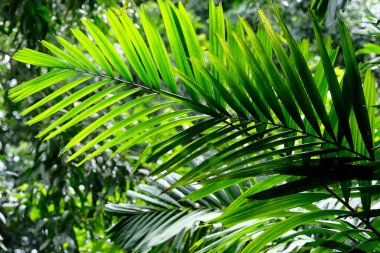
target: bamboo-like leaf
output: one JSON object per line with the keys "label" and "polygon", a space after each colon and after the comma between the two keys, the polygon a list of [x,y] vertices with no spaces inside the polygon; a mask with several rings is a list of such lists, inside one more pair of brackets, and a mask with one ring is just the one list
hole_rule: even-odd
{"label": "bamboo-like leaf", "polygon": [[163,108],[171,105],[173,103],[163,103],[165,104],[161,104],[154,106],[150,107],[147,109],[134,114],[130,117],[118,122],[108,129],[104,131],[89,142],[68,158],[68,162],[69,161],[73,160],[86,151],[94,146],[98,143],[105,140],[107,138],[112,135],[114,135],[122,129],[124,128],[135,121],[140,119],[140,118],[155,112]]}
{"label": "bamboo-like leaf", "polygon": [[190,110],[181,110],[183,111],[179,111],[161,115],[143,122],[135,126],[127,131],[123,133],[118,134],[115,138],[105,144],[90,154],[83,160],[76,166],[78,166],[98,155],[107,149],[108,149],[128,139],[135,134],[136,134],[143,130],[153,126],[159,123],[163,123],[164,122],[188,113],[192,111]]}
{"label": "bamboo-like leaf", "polygon": [[213,222],[221,222],[226,225],[230,226],[242,222],[257,218],[271,217],[271,215],[277,212],[294,208],[295,207],[300,207],[304,205],[319,201],[327,198],[331,195],[323,193],[301,193],[292,195],[278,198],[275,197],[269,200],[261,201],[253,201],[241,206],[233,211],[231,211],[226,215],[219,216],[216,220],[213,220]]}
{"label": "bamboo-like leaf", "polygon": [[209,104],[217,109],[219,109],[217,110],[225,115],[230,115],[225,109],[222,105],[221,105],[208,93],[200,87],[184,74],[184,73],[177,69],[173,68],[173,72],[184,82],[195,91],[201,95],[206,101]]}
{"label": "bamboo-like leaf", "polygon": [[348,211],[340,210],[324,210],[322,211],[312,212],[299,215],[285,220],[275,224],[270,227],[261,234],[247,245],[242,252],[245,253],[252,253],[259,252],[264,247],[271,241],[281,236],[290,230],[302,224],[305,224],[314,220],[330,216],[346,214],[348,213]]}
{"label": "bamboo-like leaf", "polygon": [[[198,40],[194,29],[189,17],[189,13],[185,9],[181,1],[178,4],[178,10],[177,8],[176,12],[174,6],[172,9],[174,13],[177,12],[178,21],[180,25],[186,45],[188,53],[188,58],[197,59],[200,64],[206,66],[205,60],[202,52],[200,48]],[[207,93],[212,94],[213,91],[212,86],[213,84],[211,83],[201,75],[197,69],[193,67],[193,71],[196,82],[204,89]]]}
{"label": "bamboo-like leaf", "polygon": [[353,141],[349,124],[348,119],[347,111],[344,105],[343,100],[342,94],[335,72],[324,44],[318,24],[314,15],[312,12],[308,12],[313,25],[317,42],[325,73],[325,74],[334,105],[335,111],[339,120],[340,126],[343,130],[345,136],[351,148],[354,149],[353,145]]}
{"label": "bamboo-like leaf", "polygon": [[295,41],[291,35],[285,23],[280,14],[278,8],[274,7],[277,16],[288,43],[297,65],[298,72],[303,82],[304,87],[320,119],[326,128],[327,131],[333,139],[335,139],[335,135],[330,121],[329,120],[328,115],[326,111],[325,106],[319,92],[316,84],[310,71],[307,63]]}
{"label": "bamboo-like leaf", "polygon": [[[225,40],[225,25],[223,9],[222,4],[216,6],[213,2],[213,0],[209,0],[209,31],[210,51],[216,55],[218,59],[220,59],[224,62],[223,50],[218,42],[218,37],[217,39],[216,34],[218,34]],[[218,71],[212,65],[210,66],[212,75],[222,84],[222,79],[219,75]],[[214,95],[217,102],[223,106],[225,101],[221,99],[218,90],[214,89]]]}
{"label": "bamboo-like leaf", "polygon": [[263,161],[266,159],[274,159],[274,157],[279,156],[286,153],[296,151],[303,150],[306,148],[317,148],[324,142],[310,142],[312,143],[307,143],[299,145],[296,145],[275,150],[254,156],[255,157],[249,156],[245,158],[240,161],[233,162],[227,165],[223,170],[224,171],[230,171],[238,169],[244,166],[252,164],[257,161]]}
{"label": "bamboo-like leaf", "polygon": [[[129,96],[139,91],[141,89],[136,88],[136,89],[125,91],[114,95],[94,105],[76,116],[68,122],[63,125],[48,135],[45,139],[49,139],[53,137],[85,119],[94,114],[108,107],[118,102],[124,98]],[[67,145],[63,150],[63,152],[68,151]],[[68,146],[71,147],[71,144]]]}
{"label": "bamboo-like leaf", "polygon": [[[210,252],[222,252],[228,249],[236,242],[242,239],[244,241],[246,240],[245,236],[258,231],[264,227],[265,227],[268,220],[264,219],[259,221],[255,220],[242,223],[227,229],[223,231],[206,236],[205,241],[218,239],[205,247],[198,251],[199,253]],[[242,250],[238,248],[235,251]],[[217,238],[220,237],[220,239]]]}
{"label": "bamboo-like leaf", "polygon": [[237,43],[240,48],[244,53],[245,59],[249,62],[248,66],[253,76],[254,81],[256,84],[260,83],[260,91],[262,92],[265,99],[268,104],[281,122],[285,125],[287,124],[283,113],[281,107],[271,86],[262,69],[258,67],[260,65],[251,51],[245,43],[241,39],[236,33],[232,33]]}
{"label": "bamboo-like leaf", "polygon": [[[288,38],[287,41],[291,41],[295,43],[296,43],[297,46],[297,49],[294,50],[299,51],[300,55],[301,57],[302,55],[307,67],[307,62],[310,58],[310,51],[309,46],[310,48],[310,43],[309,39],[304,39],[300,40],[297,44],[292,36],[289,40]],[[291,36],[291,34],[288,29],[285,23],[284,24],[287,31],[283,31],[287,34]],[[275,6],[276,13],[277,13],[280,15],[278,8]],[[284,22],[284,21],[281,16],[278,16],[282,19],[280,19],[280,23]],[[293,55],[292,57],[294,57]],[[310,70],[309,71],[310,73]]]}
{"label": "bamboo-like leaf", "polygon": [[85,48],[95,61],[105,73],[111,77],[115,76],[113,71],[111,67],[102,53],[92,42],[86,35],[77,28],[70,29],[74,35],[77,39],[83,46]]}
{"label": "bamboo-like leaf", "polygon": [[379,194],[380,190],[380,185],[369,185],[365,186],[361,186],[355,187],[350,187],[354,190],[359,190],[360,192],[372,194],[372,195]]}
{"label": "bamboo-like leaf", "polygon": [[348,89],[348,93],[352,94],[352,101],[353,107],[357,121],[358,126],[362,137],[368,152],[372,158],[374,158],[373,145],[372,131],[365,98],[360,75],[358,67],[356,60],[351,38],[348,29],[340,19],[339,24],[340,32],[342,39],[342,46],[346,69],[345,74],[344,82],[347,82]]}
{"label": "bamboo-like leaf", "polygon": [[364,47],[356,52],[359,54],[369,54],[374,53],[380,55],[380,46],[376,44],[372,43],[367,43],[363,46]]}
{"label": "bamboo-like leaf", "polygon": [[213,183],[202,187],[201,189],[194,192],[188,195],[184,198],[181,200],[190,200],[195,201],[207,196],[218,191],[241,182],[245,180],[243,179],[239,180],[226,180],[218,182]]}
{"label": "bamboo-like leaf", "polygon": [[[244,107],[254,118],[259,119],[259,116],[256,110],[253,106],[252,102],[248,97],[246,93],[241,86],[231,74],[228,70],[219,59],[211,53],[209,52],[208,51],[207,55],[211,62],[219,72],[222,77],[229,85],[228,87],[230,88],[231,92],[235,97],[237,101],[241,103]],[[265,106],[263,106],[263,110],[266,110]]]}
{"label": "bamboo-like leaf", "polygon": [[[155,94],[151,94],[153,95],[144,96],[140,98],[136,99],[117,107],[112,109],[111,111],[99,118],[95,121],[89,125],[80,132],[73,137],[70,142],[66,145],[65,150],[66,151],[71,148],[73,147],[90,134],[95,130],[107,122],[119,115],[126,112],[129,109],[135,106],[152,99],[157,96]],[[138,91],[132,91],[134,92],[129,92],[127,96],[128,96]]]}
{"label": "bamboo-like leaf", "polygon": [[159,185],[155,186],[144,184],[140,184],[135,188],[140,191],[143,195],[144,194],[153,198],[156,198],[162,201],[168,203],[166,204],[181,208],[181,204],[177,201],[175,197],[172,197],[167,194],[160,194],[160,190],[158,189]]}
{"label": "bamboo-like leaf", "polygon": [[[273,156],[282,156],[284,160],[291,157],[299,157],[309,158],[313,155],[318,155],[326,153],[336,152],[336,149],[324,150],[314,150],[309,153],[306,152],[293,155],[285,156],[283,155],[288,151],[299,150],[305,147],[303,145],[299,146],[293,146],[289,147],[281,148],[277,150],[252,157],[248,155],[248,150],[244,150],[237,152],[241,156],[242,160],[238,160],[236,159],[229,162],[231,164],[217,169],[218,176],[215,177],[215,179],[208,179],[205,174],[202,178],[198,178],[198,180],[205,180],[205,178],[207,182],[213,182],[217,179],[242,178],[250,178],[243,176],[252,173],[252,176],[255,176],[263,174],[272,174],[281,173],[281,168],[283,168],[284,164],[280,165],[282,161],[281,162],[281,158],[277,160]],[[277,141],[269,142],[263,145],[258,146],[263,150],[268,149],[274,149],[275,146],[284,145],[284,143],[295,140],[304,138],[306,136],[290,136]],[[270,158],[275,161],[279,162],[278,164],[274,163],[271,168],[267,167],[265,163],[252,164],[253,162],[267,159]],[[279,136],[286,135],[290,135],[287,131]],[[309,145],[314,146],[315,142]],[[241,168],[245,165],[250,165],[243,168]],[[264,165],[261,169],[260,165]],[[227,171],[229,173],[222,174]],[[306,146],[308,144],[303,144]],[[278,165],[280,168],[277,168]],[[288,174],[292,175],[291,173]]]}
{"label": "bamboo-like leaf", "polygon": [[33,85],[18,91],[12,94],[14,96],[18,96],[14,98],[14,101],[19,101],[40,91],[63,80],[73,76],[77,73],[76,72],[71,70],[69,71],[63,71],[55,75],[45,79]]}
{"label": "bamboo-like leaf", "polygon": [[127,15],[123,15],[120,19],[125,29],[126,33],[130,34],[129,38],[135,47],[140,59],[143,64],[149,78],[153,85],[157,90],[162,88],[158,73],[155,65],[151,56],[148,48],[145,42],[136,27],[131,20]]}
{"label": "bamboo-like leaf", "polygon": [[[185,42],[181,40],[180,29],[179,30],[178,18],[173,11],[171,7],[166,0],[158,0],[158,4],[163,18],[163,22],[165,26],[166,32],[175,63],[178,68],[187,75],[190,79],[194,79],[194,76],[188,60],[189,55],[186,54],[186,50],[187,50]],[[190,95],[193,99],[197,101],[197,97],[196,96],[190,87],[185,86]]]}
{"label": "bamboo-like leaf", "polygon": [[[223,163],[227,161],[232,161],[248,153],[253,152],[260,150],[263,150],[263,146],[269,148],[273,146],[281,145],[285,142],[289,141],[289,139],[283,139],[278,142],[271,142],[277,139],[286,136],[290,132],[284,132],[270,136],[266,138],[255,141],[258,136],[270,133],[277,129],[276,127],[267,129],[251,135],[246,138],[236,142],[215,155],[208,159],[198,166],[196,170],[193,170],[184,175],[176,184],[188,183],[203,179],[210,175],[211,169],[216,170]],[[302,136],[297,136],[295,137],[289,137],[292,138],[302,138]],[[243,146],[243,148],[236,150],[235,149],[240,147]],[[271,143],[267,146],[266,145],[267,143]],[[250,145],[243,145],[248,144]]]}
{"label": "bamboo-like leaf", "polygon": [[[328,86],[324,70],[322,61],[320,60],[316,68],[314,75],[314,79],[321,97],[323,103],[327,105]],[[331,47],[331,40],[332,39],[328,38],[325,44],[326,44],[326,49],[328,54],[329,54],[332,64],[334,64],[338,53],[338,50],[333,50]],[[326,129],[323,134],[323,138],[325,139],[329,139],[330,137],[330,133],[329,135]],[[316,140],[315,138],[312,137],[304,139],[305,142],[311,142]],[[330,120],[330,122],[333,128],[337,125],[335,118],[334,121]],[[334,110],[330,110],[331,113]],[[335,136],[335,131],[334,134]]]}
{"label": "bamboo-like leaf", "polygon": [[[241,205],[249,201],[247,197],[252,195],[256,193],[270,188],[276,185],[285,181],[290,176],[278,175],[277,176],[273,176],[256,183],[251,187],[244,192],[229,205],[223,212],[219,217],[214,220],[216,222],[220,219],[222,219],[229,216],[230,213],[233,213],[237,211]],[[196,195],[197,191],[193,193]]]}
{"label": "bamboo-like leaf", "polygon": [[[360,196],[362,204],[364,210],[367,211],[371,210],[371,204],[372,196],[370,193],[361,191],[360,194]],[[359,187],[369,187],[372,185],[372,181],[368,180],[360,180],[358,181]]]}
{"label": "bamboo-like leaf", "polygon": [[153,25],[145,10],[143,6],[142,9],[139,13],[145,34],[149,34],[147,38],[153,57],[160,72],[170,91],[174,93],[178,93],[178,89],[173,74],[170,70],[171,70],[171,66],[169,57],[165,46],[159,33],[157,28]]}
{"label": "bamboo-like leaf", "polygon": [[141,212],[148,212],[151,210],[157,210],[157,208],[149,206],[145,206],[130,204],[113,204],[109,203],[111,204],[107,204],[105,208],[105,211],[114,215],[120,215],[133,214],[137,214]]}
{"label": "bamboo-like leaf", "polygon": [[85,19],[87,20],[83,20],[83,23],[86,27],[97,44],[109,61],[115,68],[126,80],[131,81],[132,81],[132,77],[130,72],[128,68],[125,64],[123,60],[117,52],[116,50],[111,43],[98,27],[93,24],[89,19]]}
{"label": "bamboo-like leaf", "polygon": [[163,124],[151,130],[145,132],[140,135],[144,135],[143,137],[137,138],[130,140],[119,147],[113,154],[111,158],[120,153],[128,149],[134,145],[139,142],[141,142],[152,136],[160,133],[166,131],[168,131],[174,127],[180,126],[186,124],[192,123],[194,121],[203,119],[207,117],[206,115],[200,115],[202,116],[197,116],[182,118],[177,119],[165,124]]}
{"label": "bamboo-like leaf", "polygon": [[[227,173],[222,174],[206,180],[205,183],[212,182],[224,179],[241,178],[247,178],[260,175],[266,175],[277,174],[283,172],[287,168],[293,168],[289,172],[284,174],[296,175],[300,175],[294,172],[299,172],[302,170],[300,168],[304,165],[304,170],[301,171],[305,174],[300,174],[308,177],[307,169],[312,166],[306,161],[314,156],[322,155],[328,153],[333,153],[337,152],[337,149],[318,149],[316,150],[308,151],[295,154],[268,161],[263,162],[252,165],[239,170],[233,170]],[[374,172],[370,168],[362,177],[370,177],[371,171]],[[347,174],[345,179],[352,178]],[[360,173],[354,173],[356,177],[360,175]],[[318,171],[318,170],[314,171],[314,177]],[[335,174],[338,176],[345,175],[343,174]],[[320,168],[327,165],[322,165],[317,168]],[[342,178],[338,178],[337,180],[342,180]],[[299,170],[295,170],[296,167]],[[305,161],[301,160],[304,159]]]}
{"label": "bamboo-like leaf", "polygon": [[[235,70],[241,82],[239,83],[234,82],[237,85],[243,84],[243,86],[248,94],[249,94],[252,101],[261,111],[266,118],[272,122],[274,121],[268,109],[266,104],[260,94],[258,89],[254,85],[247,74],[233,55],[232,55],[230,50],[227,45],[223,40],[218,34],[217,37],[221,46],[224,51],[224,54],[228,60],[231,66],[231,68]],[[228,77],[229,81],[225,81],[231,85],[230,81],[234,80],[234,78],[229,78]],[[221,71],[221,67],[215,67],[216,71]],[[257,114],[258,121],[260,118]],[[222,77],[226,76],[221,74]],[[240,96],[237,97],[241,98]],[[217,57],[212,57],[215,58]],[[243,92],[245,91],[240,91]]]}
{"label": "bamboo-like leaf", "polygon": [[16,53],[13,57],[14,60],[38,66],[50,67],[61,68],[71,68],[72,66],[59,59],[47,54],[38,52],[27,48],[24,48]]}
{"label": "bamboo-like leaf", "polygon": [[167,208],[168,206],[167,204],[161,201],[146,195],[132,191],[133,190],[127,190],[126,195],[131,198],[141,200],[147,203],[148,204],[155,206],[159,208]]}
{"label": "bamboo-like leaf", "polygon": [[240,20],[235,21],[234,23],[227,15],[226,20],[226,26],[227,34],[226,32],[227,38],[227,43],[229,46],[232,54],[237,58],[239,63],[243,69],[247,70],[247,63],[244,61],[243,52],[239,50],[239,48],[236,42],[233,37],[234,33],[238,34],[240,38],[244,41],[246,40],[246,35],[245,35],[243,26]]}
{"label": "bamboo-like leaf", "polygon": [[376,104],[376,84],[375,79],[371,71],[372,70],[367,70],[364,80],[363,85],[364,94],[366,102],[369,118],[371,128],[372,132],[374,131],[375,123],[375,108],[369,105],[373,105]]}
{"label": "bamboo-like leaf", "polygon": [[9,90],[9,94],[10,98],[13,98],[17,96],[17,93],[16,95],[12,94],[18,92],[21,90],[34,85],[39,82],[56,74],[59,73],[65,70],[58,69],[54,69],[42,75],[25,82],[24,82],[19,85],[14,87]]}
{"label": "bamboo-like leaf", "polygon": [[[164,242],[174,237],[178,240],[185,240],[180,231],[184,231],[203,229],[198,224],[199,221],[207,221],[218,215],[218,211],[210,209],[211,203],[215,198],[206,198],[196,203],[204,208],[190,212],[190,208],[197,208],[192,202],[180,202],[179,199],[196,189],[192,187],[180,187],[181,191],[174,191],[168,194],[157,195],[160,191],[159,189],[165,187],[169,184],[178,179],[179,175],[173,174],[161,180],[152,181],[153,186],[143,185],[139,185],[135,188],[140,192],[127,191],[127,195],[135,200],[142,201],[149,203],[155,207],[149,208],[144,208],[144,206],[126,204],[117,204],[119,205],[110,204],[106,206],[106,211],[118,216],[124,216],[126,217],[109,230],[107,232],[117,243],[127,249],[147,251],[156,245],[160,245]],[[192,238],[195,236],[190,234],[188,235]]]}
{"label": "bamboo-like leaf", "polygon": [[66,72],[70,72],[69,70],[65,70],[57,69],[47,72],[47,73],[23,83],[13,88],[9,91],[9,97],[12,99],[14,99],[21,94],[25,92],[25,90],[29,90],[31,88],[35,87],[38,83],[43,82],[45,82],[50,79],[54,78],[55,75],[59,75]]}
{"label": "bamboo-like leaf", "polygon": [[87,68],[87,72],[89,70],[97,74],[99,74],[99,71],[93,63],[78,49],[69,42],[63,38],[59,36],[56,36],[56,38],[67,51],[77,60],[84,66]]}
{"label": "bamboo-like leaf", "polygon": [[[125,84],[120,84],[108,88],[101,91],[92,96],[85,100],[77,106],[71,109],[71,110],[51,124],[36,136],[39,138],[45,135],[59,125],[64,122],[77,115],[83,110],[94,103],[111,93],[123,87]],[[103,80],[105,81],[98,82],[88,86],[85,88],[76,92],[55,105],[50,108],[45,112],[38,116],[37,115],[38,119],[31,119],[36,122],[37,122],[61,110],[67,106],[79,100],[94,91],[109,83],[109,80]]]}
{"label": "bamboo-like leaf", "polygon": [[362,243],[353,249],[356,250],[362,250],[364,252],[369,252],[373,251],[375,252],[380,250],[379,243],[378,244],[378,239],[374,238],[376,239],[370,239]]}
{"label": "bamboo-like leaf", "polygon": [[297,180],[280,185],[267,190],[262,191],[249,196],[249,199],[260,200],[267,200],[271,199],[290,195],[291,196],[294,194],[314,189],[335,182],[331,179],[324,180],[320,178],[302,178]]}
{"label": "bamboo-like leaf", "polygon": [[340,182],[340,185],[342,193],[346,202],[348,202],[350,198],[351,191],[350,186],[351,188],[352,182],[350,181],[344,181]]}
{"label": "bamboo-like leaf", "polygon": [[289,90],[284,83],[275,65],[272,60],[268,55],[250,26],[244,19],[241,19],[241,22],[244,27],[246,32],[247,32],[248,36],[254,47],[256,52],[262,52],[255,55],[259,60],[262,63],[263,69],[267,78],[276,92],[281,101],[292,118],[301,129],[304,129],[303,121],[302,120],[297,107],[293,99],[293,97]]}
{"label": "bamboo-like leaf", "polygon": [[191,59],[194,66],[201,72],[204,77],[214,84],[214,88],[218,90],[220,94],[220,95],[226,102],[240,117],[247,118],[247,116],[243,109],[241,107],[236,100],[222,84],[209,72],[207,68],[206,68],[195,59]]}
{"label": "bamboo-like leaf", "polygon": [[346,215],[342,216],[344,217],[350,217],[348,216],[355,217],[362,217],[367,218],[376,217],[380,216],[380,209],[373,209],[371,210],[360,212],[355,213]]}
{"label": "bamboo-like leaf", "polygon": [[39,107],[54,99],[68,91],[76,87],[86,81],[92,78],[94,76],[85,76],[66,85],[65,85],[59,89],[50,94],[31,106],[26,109],[22,112],[22,115],[25,115],[29,113]]}
{"label": "bamboo-like leaf", "polygon": [[179,233],[182,229],[189,229],[193,226],[194,222],[194,220],[200,219],[201,217],[205,215],[205,213],[201,211],[196,211],[191,213],[190,213],[185,217],[181,219],[174,222],[173,221],[167,222],[170,224],[164,224],[166,225],[162,227],[166,227],[165,231],[162,231],[161,228],[156,229],[163,232],[158,232],[156,236],[152,234],[145,239],[150,243],[148,245],[156,245],[162,242],[162,241],[172,237]]}
{"label": "bamboo-like leaf", "polygon": [[160,94],[165,97],[182,105],[188,108],[190,108],[199,113],[201,113],[212,116],[218,118],[224,117],[221,115],[212,108],[203,105],[197,101],[175,94],[162,91],[161,90]]}
{"label": "bamboo-like leaf", "polygon": [[[189,128],[183,131],[178,134],[167,139],[152,147],[154,151],[149,157],[147,161],[148,162],[150,162],[156,159],[167,152],[183,142],[188,140],[193,137],[200,134],[204,131],[209,129],[217,124],[221,122],[221,120],[212,119],[208,119],[199,123],[196,128]],[[152,173],[155,174],[159,172],[155,171]]]}
{"label": "bamboo-like leaf", "polygon": [[[157,168],[153,173],[157,174],[165,170],[166,172],[164,175],[168,174],[183,166],[187,163],[211,150],[211,148],[216,149],[221,146],[225,144],[239,136],[244,134],[252,130],[260,127],[259,123],[244,129],[233,132],[233,129],[224,126],[207,135],[201,137],[192,142],[187,145],[178,153],[173,155],[164,163]],[[193,130],[196,130],[196,127],[192,127]],[[164,149],[168,150],[169,146]],[[170,146],[172,149],[173,145]]]}
{"label": "bamboo-like leaf", "polygon": [[[289,58],[286,53],[280,42],[276,33],[272,27],[269,21],[262,10],[258,10],[258,13],[267,35],[268,35],[275,53],[283,71],[288,80],[289,85],[292,92],[301,109],[317,134],[321,135],[318,121],[315,115],[311,105],[310,100],[306,93],[304,86],[302,85],[298,74],[294,71],[294,67],[290,63]],[[299,71],[308,71],[308,67],[305,66],[306,70],[302,69]],[[300,57],[303,59],[303,57],[299,55],[295,55],[295,58]],[[289,41],[291,48],[293,47],[291,41]],[[296,49],[298,47],[295,45]],[[316,97],[311,97],[314,99]]]}
{"label": "bamboo-like leaf", "polygon": [[148,87],[152,87],[151,82],[152,81],[148,76],[146,71],[143,65],[129,36],[126,36],[127,32],[121,23],[115,15],[110,9],[106,14],[107,19],[119,43],[122,48],[124,53],[128,59],[132,67],[144,84],[145,83]]}
{"label": "bamboo-like leaf", "polygon": [[273,49],[270,41],[268,36],[263,28],[262,24],[259,24],[258,27],[256,34],[258,39],[265,50],[265,51],[271,59],[273,56]]}
{"label": "bamboo-like leaf", "polygon": [[83,65],[79,63],[72,57],[54,45],[48,42],[43,40],[42,43],[42,44],[58,57],[61,59],[62,59],[71,65],[75,68],[80,69],[85,71],[87,70]]}

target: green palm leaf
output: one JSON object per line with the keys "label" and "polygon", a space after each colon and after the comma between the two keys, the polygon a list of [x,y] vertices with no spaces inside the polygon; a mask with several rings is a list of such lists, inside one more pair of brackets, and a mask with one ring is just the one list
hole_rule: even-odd
{"label": "green palm leaf", "polygon": [[[371,209],[371,199],[376,188],[370,180],[379,180],[378,163],[374,162],[375,109],[367,106],[376,104],[374,79],[370,71],[366,73],[363,84],[348,30],[340,20],[340,28],[345,66],[345,75],[340,86],[334,67],[338,49],[332,49],[330,39],[325,44],[316,17],[310,12],[321,59],[315,71],[308,66],[309,43],[295,41],[277,10],[274,6],[284,38],[280,38],[262,10],[257,11],[262,22],[256,32],[240,17],[234,25],[229,19],[224,21],[222,6],[217,6],[210,0],[210,48],[204,53],[199,45],[196,32],[182,3],[177,6],[166,0],[158,0],[161,13],[170,50],[166,48],[162,37],[143,8],[138,10],[142,25],[140,30],[126,14],[117,16],[111,9],[105,13],[112,32],[105,33],[88,19],[82,21],[89,35],[76,28],[71,30],[81,46],[56,37],[63,49],[46,41],[42,43],[54,56],[26,49],[17,52],[13,59],[26,63],[50,68],[48,72],[10,90],[10,96],[16,103],[37,93],[48,94],[22,113],[33,115],[28,124],[41,124],[45,128],[36,136],[50,139],[66,131],[77,131],[60,153],[79,166],[104,152],[112,150],[111,158],[129,152],[135,145],[148,145],[135,166],[135,172],[139,165],[152,166],[151,176],[155,177],[151,185],[140,185],[137,191],[127,191],[127,197],[136,201],[125,204],[108,204],[106,210],[111,214],[124,217],[109,232],[112,239],[127,250],[148,251],[169,242],[179,245],[188,239],[186,251],[219,252],[233,246],[241,252],[258,252],[268,245],[281,247],[294,237],[283,235],[291,230],[314,239],[314,234],[327,233],[328,229],[314,227],[301,233],[295,228],[306,223],[318,226],[325,219],[339,215],[352,215],[364,222],[353,229],[341,224],[335,235],[324,241],[312,241],[318,249],[332,243],[336,249],[353,248],[344,241],[343,229],[351,232],[360,249],[372,249],[369,237],[379,235],[368,219],[379,212]],[[326,200],[329,196],[336,198],[350,210],[321,210],[319,203]],[[348,200],[354,195],[361,198],[364,212],[354,214]],[[211,224],[219,221],[229,228],[224,231]],[[372,231],[371,236],[363,230],[363,226]],[[209,222],[208,226],[200,226],[198,222]],[[339,183],[341,187],[329,189]],[[343,103],[347,97],[348,107]],[[45,123],[54,117],[54,122]]]}

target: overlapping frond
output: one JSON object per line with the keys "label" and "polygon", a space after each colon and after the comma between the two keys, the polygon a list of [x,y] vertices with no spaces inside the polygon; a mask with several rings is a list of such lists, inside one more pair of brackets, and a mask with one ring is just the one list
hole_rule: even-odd
{"label": "overlapping frond", "polygon": [[[230,250],[234,252],[262,252],[267,244],[271,243],[272,248],[278,251],[314,248],[317,252],[331,249],[348,251],[354,248],[357,252],[375,251],[379,246],[371,243],[371,239],[377,236],[370,230],[356,227],[354,218],[350,222],[343,220],[334,220],[334,216],[348,217],[352,214],[348,211],[336,209],[332,210],[322,210],[324,202],[334,206],[334,200],[329,199],[330,195],[322,192],[306,193],[300,193],[289,196],[252,202],[246,197],[254,193],[269,189],[285,180],[286,176],[277,176],[269,178],[255,184],[249,181],[245,181],[245,188],[238,184],[223,185],[225,189],[209,185],[199,190],[199,186],[181,186],[171,192],[160,194],[162,190],[171,185],[181,177],[174,173],[161,179],[156,179],[147,184],[141,184],[137,186],[135,191],[128,191],[127,195],[129,199],[129,204],[110,204],[106,205],[106,211],[113,215],[121,217],[121,220],[108,231],[112,239],[127,250],[149,252],[157,249],[161,252],[222,252]],[[364,215],[368,217],[372,215],[377,215],[378,210],[373,210],[371,214],[358,213],[354,216]],[[318,239],[322,234],[324,239]],[[223,224],[224,228],[219,225]]]}
{"label": "overlapping frond", "polygon": [[231,201],[224,190],[214,195],[209,195],[196,201],[182,200],[197,189],[193,186],[182,186],[173,191],[163,194],[159,193],[179,179],[179,174],[172,174],[162,179],[155,180],[148,184],[141,184],[137,186],[135,191],[127,191],[127,196],[130,200],[130,204],[108,204],[105,210],[110,214],[123,217],[124,218],[107,231],[111,238],[125,249],[134,251],[147,252],[153,248],[161,247],[162,250],[166,249],[169,252],[179,252],[188,251],[196,243],[208,232],[219,230],[215,226],[205,226],[205,223],[218,216],[222,206],[227,206]]}

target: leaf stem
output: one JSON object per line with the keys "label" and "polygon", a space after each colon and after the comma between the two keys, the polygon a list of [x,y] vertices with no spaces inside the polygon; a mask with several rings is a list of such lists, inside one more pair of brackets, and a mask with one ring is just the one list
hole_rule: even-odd
{"label": "leaf stem", "polygon": [[[344,200],[340,197],[332,190],[327,186],[324,186],[324,189],[329,193],[341,203],[351,212],[354,214],[357,214],[356,210],[352,207],[351,207],[349,203]],[[380,232],[375,229],[369,221],[369,220],[366,219],[358,216],[358,217],[363,223],[369,229],[374,233],[380,238]]]}
{"label": "leaf stem", "polygon": [[[233,117],[230,115],[221,115],[221,114],[207,107],[210,110],[212,110],[213,115],[209,115],[215,117],[215,115],[222,119],[228,118],[233,121],[237,120],[241,121],[262,123],[283,128],[300,133],[304,134],[310,137],[316,138],[322,141],[333,145],[337,147],[338,149],[345,150],[364,159],[369,161],[373,161],[373,159],[362,154],[352,149],[324,138],[320,136],[309,133],[303,130],[296,129],[282,124],[278,124],[273,122],[266,122],[255,119],[245,119],[237,117]],[[184,101],[189,101],[193,102],[193,101],[185,97],[168,91],[162,90],[153,89],[140,84],[102,74],[89,71],[79,70],[81,69],[72,68],[72,70],[87,74],[114,80],[123,83],[129,84],[142,89],[151,93],[161,94]],[[223,120],[227,124],[229,124],[228,121]]]}
{"label": "leaf stem", "polygon": [[242,120],[254,122],[263,123],[270,125],[288,129],[299,133],[304,134],[310,137],[316,138],[320,140],[333,145],[340,149],[348,151],[366,160],[373,161],[373,159],[353,150],[349,148],[334,142],[330,140],[324,138],[320,136],[309,133],[302,130],[297,129],[287,126],[280,124],[268,122],[264,122],[254,119],[250,120],[239,118],[230,118],[233,119],[240,119],[240,121],[244,121]]}

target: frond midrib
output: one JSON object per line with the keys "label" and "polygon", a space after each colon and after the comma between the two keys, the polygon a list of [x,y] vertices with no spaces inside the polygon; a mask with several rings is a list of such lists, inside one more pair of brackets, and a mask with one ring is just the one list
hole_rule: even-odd
{"label": "frond midrib", "polygon": [[[352,155],[357,156],[367,161],[374,161],[374,159],[358,152],[348,147],[342,145],[338,143],[306,131],[301,129],[297,129],[278,123],[268,121],[264,121],[252,118],[253,119],[247,119],[243,118],[235,117],[229,114],[227,115],[223,115],[216,111],[208,107],[206,108],[214,113],[208,115],[210,116],[222,120],[228,125],[235,128],[231,122],[240,121],[240,122],[265,124],[278,127],[306,135],[309,137],[315,138],[321,141],[335,146],[339,150],[349,151]],[[108,79],[122,83],[128,84],[141,89],[147,92],[156,94],[184,101],[185,100],[195,102],[187,97],[177,94],[171,92],[163,89],[158,89],[150,88],[141,84],[140,84],[115,77],[109,76],[105,74],[91,72],[78,69],[73,67],[74,68],[61,68],[64,69],[69,69],[77,72]],[[200,103],[199,105],[205,106]],[[203,114],[205,113],[197,112]]]}

